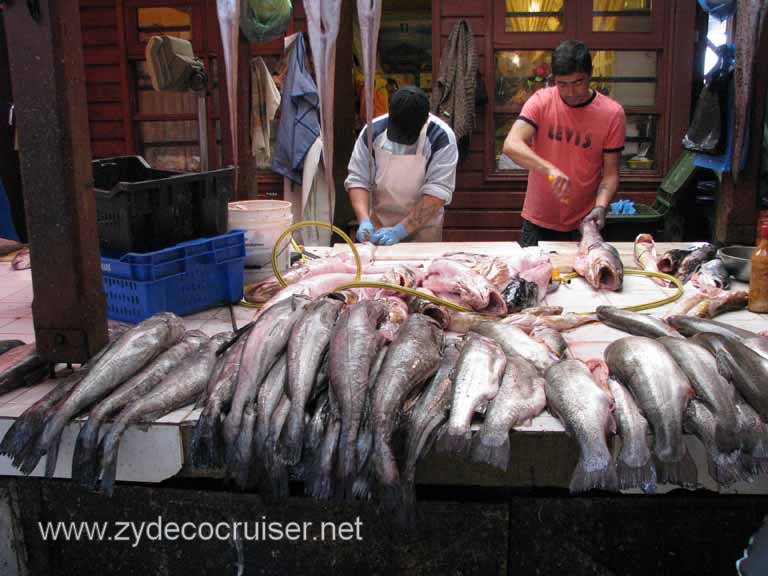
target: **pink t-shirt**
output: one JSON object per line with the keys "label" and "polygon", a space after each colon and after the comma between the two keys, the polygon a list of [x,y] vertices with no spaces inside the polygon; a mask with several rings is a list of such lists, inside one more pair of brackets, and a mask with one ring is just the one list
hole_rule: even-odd
{"label": "pink t-shirt", "polygon": [[569,106],[561,98],[556,87],[537,90],[525,103],[519,117],[530,124],[536,129],[532,144],[532,148],[536,154],[555,165],[571,179],[570,200],[568,204],[561,202],[555,195],[546,174],[529,171],[527,191],[522,213],[523,218],[537,225],[553,230],[568,231],[577,228],[580,221],[595,206],[596,194],[602,175],[603,156],[604,152],[619,152],[624,148],[625,134],[625,115],[622,105],[595,90],[593,98],[586,103],[576,107]]}

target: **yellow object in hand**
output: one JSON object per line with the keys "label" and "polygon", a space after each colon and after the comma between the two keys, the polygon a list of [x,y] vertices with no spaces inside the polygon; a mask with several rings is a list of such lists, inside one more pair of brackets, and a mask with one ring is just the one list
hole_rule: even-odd
{"label": "yellow object in hand", "polygon": [[[550,183],[551,184],[554,182],[555,178],[552,174],[548,175],[548,180]],[[570,200],[569,197],[566,196],[562,198],[562,202],[566,204],[568,204]]]}

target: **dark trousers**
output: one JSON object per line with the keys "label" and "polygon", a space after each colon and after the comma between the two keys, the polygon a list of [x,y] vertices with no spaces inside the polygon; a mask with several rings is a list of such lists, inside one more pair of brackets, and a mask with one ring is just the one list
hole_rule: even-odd
{"label": "dark trousers", "polygon": [[579,241],[580,237],[579,233],[575,230],[566,232],[557,231],[541,227],[526,220],[523,220],[520,243],[522,247],[535,246],[541,241],[559,241],[564,242]]}

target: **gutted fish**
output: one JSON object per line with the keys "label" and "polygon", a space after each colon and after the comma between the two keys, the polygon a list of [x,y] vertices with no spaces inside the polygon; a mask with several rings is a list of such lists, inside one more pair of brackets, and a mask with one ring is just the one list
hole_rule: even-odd
{"label": "gutted fish", "polygon": [[622,289],[624,268],[619,254],[615,247],[603,240],[594,221],[588,221],[581,224],[582,239],[580,243],[577,257],[574,263],[574,268],[595,290],[604,290],[617,291]]}
{"label": "gutted fish", "polygon": [[[640,269],[650,272],[660,272],[658,265],[658,259],[654,240],[651,234],[639,234],[634,241],[634,257],[636,262]],[[672,284],[663,278],[651,277],[653,282],[663,287],[668,287]]]}
{"label": "gutted fish", "polygon": [[645,336],[653,338],[663,336],[667,336],[675,338],[683,338],[683,336],[674,328],[665,322],[651,315],[625,310],[612,306],[598,306],[596,310],[598,318],[605,324],[613,328],[638,336]]}

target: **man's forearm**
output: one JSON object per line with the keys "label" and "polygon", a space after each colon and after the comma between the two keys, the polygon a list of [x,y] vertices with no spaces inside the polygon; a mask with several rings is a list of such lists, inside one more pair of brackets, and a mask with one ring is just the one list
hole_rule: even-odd
{"label": "man's forearm", "polygon": [[401,223],[406,229],[409,235],[419,230],[429,223],[439,212],[444,205],[444,201],[436,197],[424,194],[420,201],[413,207],[409,213]]}
{"label": "man's forearm", "polygon": [[350,188],[348,191],[350,202],[355,213],[358,222],[361,222],[366,219],[370,219],[369,198],[369,193],[367,189],[361,188]]}
{"label": "man's forearm", "polygon": [[524,142],[520,140],[508,138],[504,145],[503,153],[513,160],[517,164],[526,169],[542,173],[546,173],[554,166],[539,156]]}
{"label": "man's forearm", "polygon": [[596,201],[596,206],[608,207],[617,193],[620,178],[612,176],[605,176],[598,187]]}

